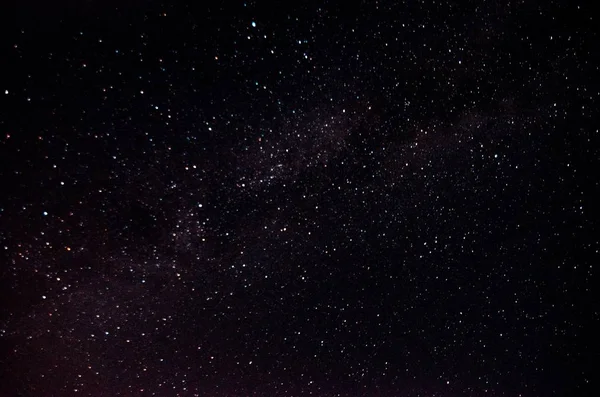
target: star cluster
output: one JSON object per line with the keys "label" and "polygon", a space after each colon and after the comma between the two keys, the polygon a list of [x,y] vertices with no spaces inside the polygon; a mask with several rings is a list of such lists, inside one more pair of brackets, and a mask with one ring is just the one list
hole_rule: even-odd
{"label": "star cluster", "polygon": [[593,396],[593,325],[597,323],[592,265],[598,257],[593,195],[599,189],[592,175],[597,166],[597,40],[591,10],[577,2],[528,2],[465,4],[450,2],[304,2],[276,5],[253,1],[210,4],[138,0],[131,2],[64,2],[16,7],[0,51],[11,72],[0,77],[3,111],[0,121],[0,247],[2,251],[0,337],[1,396]]}

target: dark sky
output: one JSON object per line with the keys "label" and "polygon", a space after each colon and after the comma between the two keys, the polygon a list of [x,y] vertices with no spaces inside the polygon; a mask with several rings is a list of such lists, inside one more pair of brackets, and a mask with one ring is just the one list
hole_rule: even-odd
{"label": "dark sky", "polygon": [[593,284],[599,249],[595,208],[598,189],[598,40],[592,10],[582,1],[446,2],[442,1],[258,2],[59,1],[13,1],[4,6],[0,51],[0,80],[0,396],[288,396],[596,396],[594,330],[598,324],[597,297]]}

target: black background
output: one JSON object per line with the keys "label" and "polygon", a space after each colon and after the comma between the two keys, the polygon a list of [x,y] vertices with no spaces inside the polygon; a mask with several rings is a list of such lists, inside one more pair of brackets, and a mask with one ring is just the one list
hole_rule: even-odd
{"label": "black background", "polygon": [[576,2],[280,2],[165,3],[141,1],[13,2],[5,7],[0,56],[6,69],[0,78],[1,254],[0,396],[88,396],[298,396],[500,396],[593,395],[593,330],[598,318],[591,280],[598,249],[595,215],[597,140],[597,40],[591,9]]}

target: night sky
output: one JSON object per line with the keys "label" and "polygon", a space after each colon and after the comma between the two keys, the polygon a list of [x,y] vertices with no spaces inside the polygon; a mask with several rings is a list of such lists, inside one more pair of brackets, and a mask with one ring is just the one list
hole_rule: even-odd
{"label": "night sky", "polygon": [[593,371],[597,357],[598,300],[593,284],[599,249],[596,211],[598,155],[598,20],[585,1],[446,2],[442,1],[286,2],[233,1],[209,2],[110,1],[12,1],[4,5],[0,44],[0,274],[0,396],[233,396],[365,396],[597,396]]}

